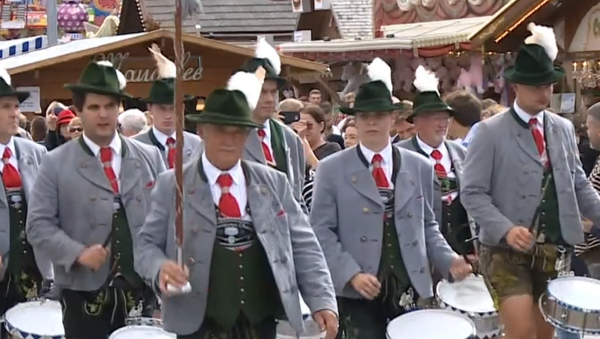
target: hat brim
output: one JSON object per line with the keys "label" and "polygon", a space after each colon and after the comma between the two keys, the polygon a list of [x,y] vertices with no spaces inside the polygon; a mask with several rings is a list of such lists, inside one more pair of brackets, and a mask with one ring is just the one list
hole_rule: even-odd
{"label": "hat brim", "polygon": [[413,109],[412,114],[407,117],[406,122],[413,123],[414,117],[430,113],[443,112],[448,112],[451,117],[454,116],[455,112],[451,107],[443,102],[434,102],[436,103],[427,104],[419,106]]}
{"label": "hat brim", "polygon": [[92,93],[110,96],[114,96],[122,98],[132,98],[132,96],[125,92],[118,92],[104,88],[94,86],[80,83],[74,84],[65,84],[63,87],[73,92],[77,92]]}
{"label": "hat brim", "polygon": [[200,114],[190,114],[186,115],[186,119],[191,122],[198,124],[209,124],[225,126],[232,126],[254,128],[262,127],[254,122],[249,118],[245,119],[232,119],[231,115],[226,115],[221,113],[208,111],[204,111]]}
{"label": "hat brim", "polygon": [[[174,103],[172,102],[166,102],[159,100],[154,99],[150,97],[146,98],[143,98],[139,100],[147,104],[156,104],[171,105]],[[184,94],[184,98],[183,101],[186,102],[195,99],[195,97],[191,95],[187,94]]]}
{"label": "hat brim", "polygon": [[19,103],[22,103],[30,97],[30,93],[29,92],[15,91],[11,91],[11,92],[0,94],[0,98],[3,97],[15,97],[18,99]]}
{"label": "hat brim", "polygon": [[370,112],[377,113],[390,112],[400,110],[404,108],[404,105],[401,103],[392,104],[374,105],[356,106],[352,108],[348,107],[340,107],[339,109],[343,114],[350,115],[355,115],[358,113],[363,113]]}
{"label": "hat brim", "polygon": [[516,70],[514,66],[511,66],[506,69],[504,73],[504,77],[508,82],[518,84],[532,86],[539,86],[553,84],[558,82],[565,76],[565,72],[564,68],[558,65],[554,65],[554,68],[552,72],[541,74],[529,74],[521,73]]}

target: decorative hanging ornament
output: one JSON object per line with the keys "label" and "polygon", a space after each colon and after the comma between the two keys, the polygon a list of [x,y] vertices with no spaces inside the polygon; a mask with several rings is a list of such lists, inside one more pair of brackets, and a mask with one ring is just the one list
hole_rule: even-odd
{"label": "decorative hanging ornament", "polygon": [[80,1],[76,0],[69,0],[64,2],[60,6],[57,13],[58,22],[58,26],[63,32],[67,34],[80,33],[85,30],[84,23],[88,21],[89,14],[84,6]]}

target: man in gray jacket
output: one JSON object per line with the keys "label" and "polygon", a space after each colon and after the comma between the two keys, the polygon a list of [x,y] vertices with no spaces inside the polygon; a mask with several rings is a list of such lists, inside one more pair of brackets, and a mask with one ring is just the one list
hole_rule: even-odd
{"label": "man in gray jacket", "polygon": [[116,132],[120,98],[129,96],[124,91],[126,83],[124,76],[107,61],[91,62],[84,70],[79,83],[65,85],[73,94],[73,102],[82,121],[83,131],[82,136],[63,145],[45,156],[35,180],[29,206],[26,234],[35,251],[52,261],[55,273],[55,284],[62,289],[63,322],[66,338],[106,339],[111,332],[125,325],[127,316],[151,316],[151,309],[140,315],[142,306],[155,304],[154,295],[135,272],[133,266],[133,242],[148,212],[147,198],[157,176],[165,168],[159,153],[155,148],[122,137]]}
{"label": "man in gray jacket", "polygon": [[[276,320],[285,318],[297,332],[303,331],[303,320],[299,298],[300,294],[328,339],[333,339],[337,332],[337,307],[330,274],[313,230],[293,195],[285,175],[273,169],[250,161],[240,160],[249,133],[258,126],[251,119],[251,110],[255,107],[264,79],[264,71],[261,66],[256,73],[237,72],[229,81],[228,88],[214,91],[206,101],[205,110],[200,114],[187,117],[198,124],[198,130],[204,141],[205,149],[200,159],[185,166],[183,170],[184,201],[183,206],[183,237],[184,269],[174,261],[177,253],[175,228],[176,210],[181,207],[175,206],[176,184],[174,172],[170,171],[161,175],[152,193],[150,212],[137,239],[135,257],[136,270],[162,294],[162,311],[163,325],[166,330],[177,334],[179,339],[228,338],[245,339],[276,339]],[[173,294],[188,284],[191,289],[188,294]]]}

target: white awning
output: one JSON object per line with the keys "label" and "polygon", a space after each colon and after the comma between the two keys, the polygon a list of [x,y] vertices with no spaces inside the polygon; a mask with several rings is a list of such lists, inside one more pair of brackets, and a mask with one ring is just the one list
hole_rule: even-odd
{"label": "white awning", "polygon": [[468,36],[476,31],[490,20],[491,16],[479,17],[407,24],[390,25],[382,27],[384,38],[369,39],[365,40],[345,39],[326,41],[315,41],[291,43],[284,43],[279,46],[279,50],[283,53],[302,52],[350,52],[372,50],[395,49],[413,49],[442,46],[469,42]]}
{"label": "white awning", "polygon": [[40,36],[30,37],[19,39],[12,40],[0,41],[0,59],[5,59],[11,57],[46,48],[48,45],[48,41],[47,36],[43,35]]}

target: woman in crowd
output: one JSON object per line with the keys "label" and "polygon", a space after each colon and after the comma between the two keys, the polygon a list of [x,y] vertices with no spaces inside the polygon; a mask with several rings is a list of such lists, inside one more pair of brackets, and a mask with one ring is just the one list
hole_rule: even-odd
{"label": "woman in crowd", "polygon": [[343,125],[342,133],[344,137],[344,143],[346,148],[351,147],[357,144],[358,142],[358,134],[354,119],[348,119],[344,126]]}
{"label": "woman in crowd", "polygon": [[60,102],[52,102],[46,112],[46,121],[48,129],[45,142],[46,148],[50,151],[69,140],[68,137],[68,132],[67,128],[69,123],[75,116],[75,114]]}
{"label": "woman in crowd", "polygon": [[68,127],[69,139],[75,139],[81,136],[83,129],[82,125],[81,120],[79,117],[75,117],[69,122]]}

